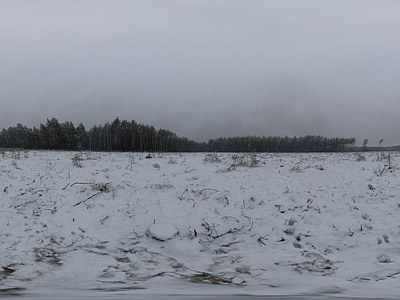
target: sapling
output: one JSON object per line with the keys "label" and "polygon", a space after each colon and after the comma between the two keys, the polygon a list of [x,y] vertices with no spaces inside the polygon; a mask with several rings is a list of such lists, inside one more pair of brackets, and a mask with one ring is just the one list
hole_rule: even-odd
{"label": "sapling", "polygon": [[77,145],[77,148],[79,152],[74,155],[71,159],[74,165],[78,167],[82,167],[81,161],[83,160],[83,148],[81,144],[79,142]]}
{"label": "sapling", "polygon": [[177,161],[172,157],[170,157],[168,163],[169,164],[177,164]]}
{"label": "sapling", "polygon": [[82,157],[83,156],[79,153],[78,153],[74,155],[72,159],[71,157],[71,159],[74,165],[78,167],[82,167],[81,161],[83,160]]}
{"label": "sapling", "polygon": [[356,158],[357,156],[356,160],[359,161],[366,161],[366,160],[365,156],[362,155],[358,153],[356,153]]}
{"label": "sapling", "polygon": [[214,154],[206,154],[204,159],[204,163],[205,162],[215,163],[220,161],[217,154],[213,153]]}

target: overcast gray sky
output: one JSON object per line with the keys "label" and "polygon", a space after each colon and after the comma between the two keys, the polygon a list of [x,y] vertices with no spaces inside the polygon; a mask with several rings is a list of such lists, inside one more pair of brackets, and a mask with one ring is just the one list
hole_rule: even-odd
{"label": "overcast gray sky", "polygon": [[383,137],[385,145],[400,144],[400,1],[396,0],[314,0],[274,0],[109,0],[47,0],[0,0],[0,129],[20,123],[29,127],[38,126],[49,118],[56,117],[60,122],[71,121],[76,125],[82,121],[87,128],[113,120],[117,117],[171,130],[177,134],[200,142],[222,136],[271,135],[289,136],[320,135],[331,137],[355,137],[359,145],[366,137],[373,146]]}

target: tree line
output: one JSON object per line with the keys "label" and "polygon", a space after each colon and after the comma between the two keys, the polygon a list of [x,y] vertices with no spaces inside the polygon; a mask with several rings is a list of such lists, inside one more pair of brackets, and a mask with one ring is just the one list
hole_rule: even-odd
{"label": "tree line", "polygon": [[351,151],[355,146],[356,138],[328,138],[320,136],[310,135],[303,137],[283,137],[275,136],[261,137],[257,136],[218,138],[201,143],[190,140],[185,137],[179,137],[174,133],[165,129],[157,129],[153,126],[141,124],[134,121],[121,120],[117,117],[113,122],[93,126],[87,131],[82,122],[75,127],[73,123],[68,121],[61,123],[55,118],[50,119],[44,124],[40,124],[39,128],[28,128],[20,124],[0,131],[0,148],[7,148],[65,150],[111,151],[138,152],[254,152],[330,152]]}

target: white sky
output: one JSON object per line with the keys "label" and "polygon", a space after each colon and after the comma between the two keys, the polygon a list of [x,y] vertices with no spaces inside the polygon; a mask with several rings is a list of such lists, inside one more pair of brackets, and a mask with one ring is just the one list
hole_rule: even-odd
{"label": "white sky", "polygon": [[36,126],[55,116],[59,121],[83,122],[88,129],[94,124],[103,124],[118,117],[172,130],[178,134],[200,142],[221,136],[261,135],[300,136],[311,134],[333,137],[355,137],[359,145],[366,138],[374,145],[383,137],[385,145],[399,144],[400,72],[400,1],[337,0],[333,1],[203,0],[172,0],[104,1],[100,0],[66,1],[23,1],[1,0],[0,5],[0,129],[21,123],[29,127]]}

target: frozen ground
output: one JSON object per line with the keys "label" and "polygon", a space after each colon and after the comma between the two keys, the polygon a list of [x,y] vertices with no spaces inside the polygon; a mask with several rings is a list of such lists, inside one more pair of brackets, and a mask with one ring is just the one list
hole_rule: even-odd
{"label": "frozen ground", "polygon": [[400,185],[397,176],[399,153],[380,153],[244,154],[155,154],[149,159],[143,153],[83,153],[81,162],[75,152],[32,151],[19,153],[6,151],[0,157],[0,295],[47,295],[52,298],[57,295],[108,297],[115,295],[137,296],[190,294],[207,295],[328,295],[336,297],[397,297],[400,293],[400,245],[399,241]]}

